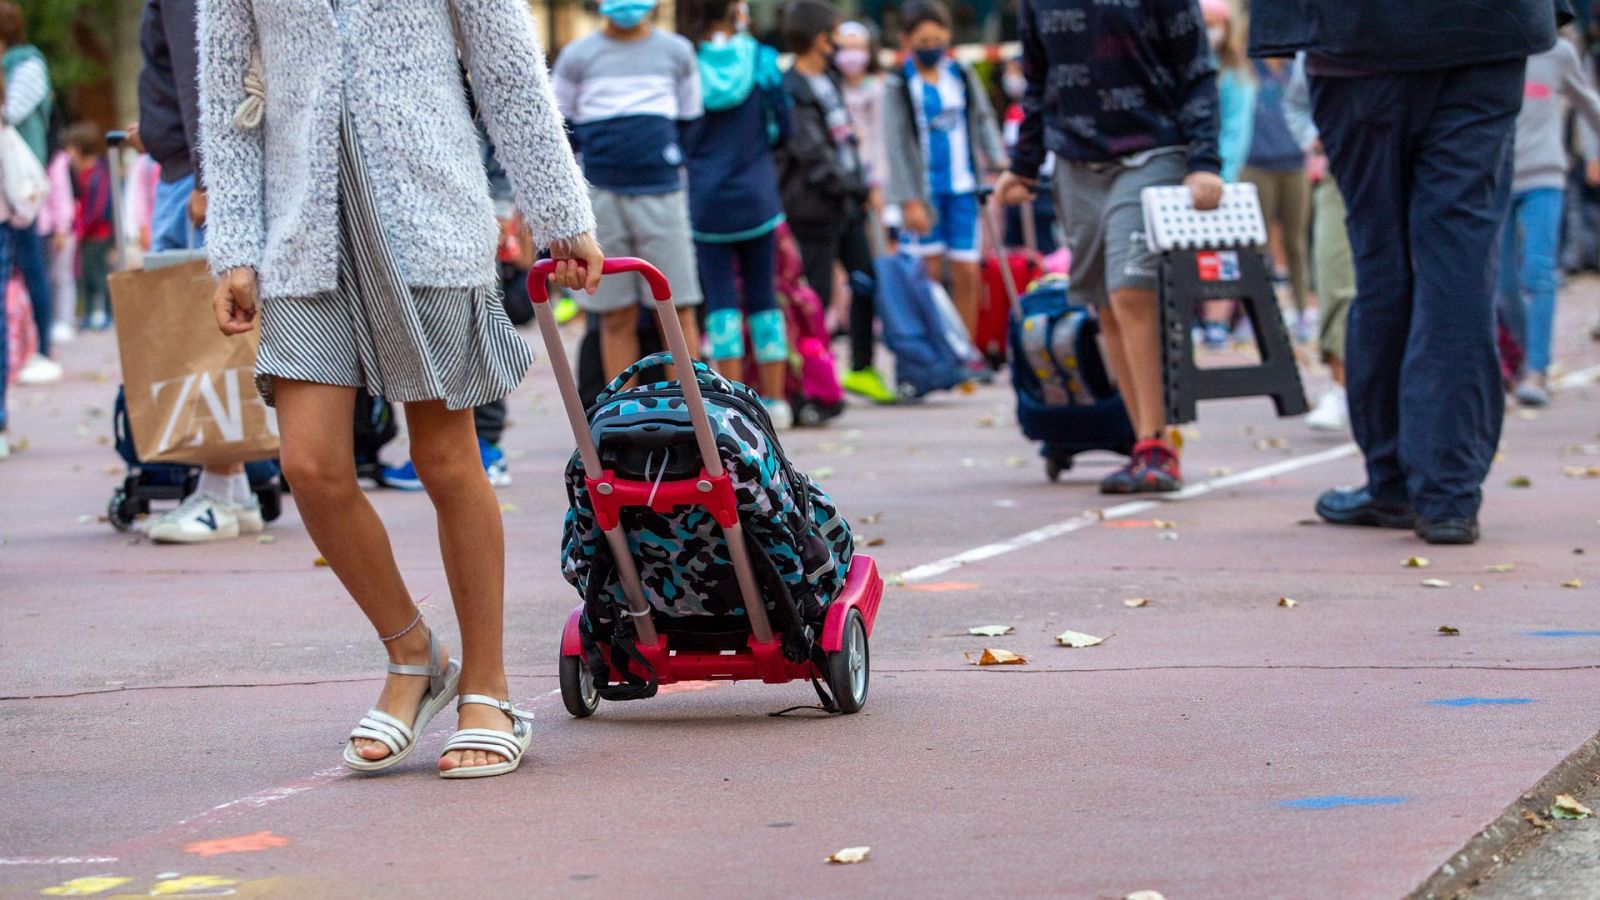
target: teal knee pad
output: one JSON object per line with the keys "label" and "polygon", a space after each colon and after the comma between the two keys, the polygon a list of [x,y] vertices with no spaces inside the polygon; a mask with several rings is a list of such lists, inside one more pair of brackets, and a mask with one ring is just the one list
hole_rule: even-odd
{"label": "teal knee pad", "polygon": [[742,312],[735,309],[724,309],[711,312],[707,317],[707,330],[710,347],[710,357],[715,360],[741,359],[744,355],[744,325]]}
{"label": "teal knee pad", "polygon": [[755,351],[755,357],[759,363],[770,363],[786,361],[789,354],[783,313],[777,309],[772,309],[753,314],[749,319],[751,338]]}

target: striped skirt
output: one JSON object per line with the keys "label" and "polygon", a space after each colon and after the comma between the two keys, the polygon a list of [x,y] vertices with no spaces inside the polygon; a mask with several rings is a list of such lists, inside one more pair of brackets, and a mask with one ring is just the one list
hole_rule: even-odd
{"label": "striped skirt", "polygon": [[311,297],[261,300],[261,338],[256,367],[256,385],[267,405],[275,405],[273,378],[361,388],[397,403],[441,400],[452,410],[478,406],[503,398],[521,381],[532,361],[531,351],[504,313],[497,284],[476,288],[409,287],[404,283],[378,218],[367,171],[347,109],[342,120],[340,147],[340,258],[336,291]]}

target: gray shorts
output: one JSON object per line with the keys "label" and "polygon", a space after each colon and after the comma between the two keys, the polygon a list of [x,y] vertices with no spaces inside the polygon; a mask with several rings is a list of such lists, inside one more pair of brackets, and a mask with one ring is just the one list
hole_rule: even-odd
{"label": "gray shorts", "polygon": [[[671,286],[675,307],[700,305],[702,298],[685,191],[660,194],[623,194],[592,186],[590,192],[597,225],[596,237],[607,257],[634,256],[650,262],[664,274]],[[591,313],[612,312],[654,302],[642,277],[627,274],[607,277],[593,296],[579,292],[576,298],[581,309]]]}
{"label": "gray shorts", "polygon": [[1140,194],[1145,187],[1180,184],[1186,173],[1186,155],[1182,148],[1166,148],[1104,163],[1060,162],[1053,180],[1054,198],[1072,257],[1071,292],[1078,301],[1107,306],[1110,292],[1127,289],[1155,291],[1158,287],[1158,255],[1151,253],[1146,242]]}

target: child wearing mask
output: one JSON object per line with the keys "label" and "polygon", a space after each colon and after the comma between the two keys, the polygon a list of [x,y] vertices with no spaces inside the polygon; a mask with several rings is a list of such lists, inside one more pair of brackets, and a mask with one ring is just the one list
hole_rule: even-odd
{"label": "child wearing mask", "polygon": [[780,190],[785,211],[800,250],[807,281],[821,293],[832,283],[835,263],[845,267],[851,292],[850,321],[850,366],[841,383],[845,390],[879,403],[894,403],[896,396],[873,366],[873,295],[875,287],[872,253],[867,234],[868,185],[855,129],[839,81],[830,67],[837,49],[834,34],[841,21],[837,9],[823,0],[792,0],[784,9],[782,31],[783,46],[795,58],[782,83],[792,107],[792,132],[777,154]]}
{"label": "child wearing mask", "polygon": [[689,179],[690,206],[701,286],[705,295],[710,364],[723,375],[743,380],[747,325],[758,368],[758,388],[776,429],[785,430],[793,426],[793,412],[785,398],[785,379],[789,353],[783,313],[778,307],[775,290],[776,232],[784,217],[771,148],[787,136],[790,116],[774,49],[760,44],[740,29],[741,5],[734,0],[678,0],[678,32],[696,42],[704,115],[687,126],[683,136]]}
{"label": "child wearing mask", "polygon": [[1007,163],[996,118],[985,88],[970,67],[950,57],[951,22],[947,8],[938,0],[914,0],[903,7],[901,44],[910,56],[901,70],[887,76],[885,90],[885,129],[889,168],[885,202],[900,205],[909,251],[923,258],[936,278],[948,258],[951,297],[969,334],[975,330],[978,313],[980,271],[979,206],[976,194],[983,173],[1003,169]]}
{"label": "child wearing mask", "polygon": [[[558,107],[571,125],[590,190],[596,221],[596,239],[609,256],[638,256],[658,267],[671,284],[674,302],[691,350],[699,347],[699,330],[694,309],[702,300],[684,182],[680,128],[702,115],[701,87],[694,48],[685,38],[655,29],[648,20],[656,0],[602,0],[599,10],[606,23],[603,29],[573,42],[562,51],[552,73]],[[641,278],[605,279],[595,293],[579,295],[578,304],[587,313],[600,316],[602,364],[609,378],[639,359],[637,306],[653,303]]]}

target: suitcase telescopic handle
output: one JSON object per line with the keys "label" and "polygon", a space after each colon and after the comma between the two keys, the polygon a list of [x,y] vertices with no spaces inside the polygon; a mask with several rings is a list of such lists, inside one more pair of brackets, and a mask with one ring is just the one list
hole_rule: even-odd
{"label": "suitcase telescopic handle", "polygon": [[[642,276],[649,285],[654,299],[661,304],[671,299],[671,290],[666,278],[655,266],[642,259],[630,257],[618,257],[605,259],[601,274],[608,275],[633,272]],[[528,274],[528,290],[533,304],[547,303],[549,297],[547,278],[553,273],[558,261],[554,259],[544,259],[536,262]]]}

